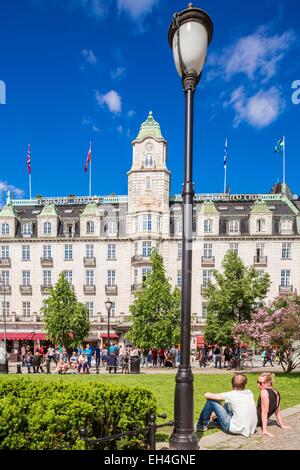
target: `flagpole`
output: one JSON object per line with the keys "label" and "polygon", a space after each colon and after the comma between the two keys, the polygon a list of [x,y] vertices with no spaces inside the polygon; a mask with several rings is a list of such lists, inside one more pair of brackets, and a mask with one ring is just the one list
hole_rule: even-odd
{"label": "flagpole", "polygon": [[224,195],[226,192],[226,177],[227,163],[224,167]]}
{"label": "flagpole", "polygon": [[285,184],[286,177],[285,172],[286,174],[286,160],[285,162],[286,157],[285,140],[285,136],[283,136],[283,184]]}
{"label": "flagpole", "polygon": [[[89,195],[91,198],[91,192],[92,176],[92,159],[91,157],[89,164],[90,162],[90,166],[89,181]],[[90,142],[90,152],[91,150],[91,140]]]}
{"label": "flagpole", "polygon": [[31,173],[29,173],[29,195],[30,201],[32,199],[31,184]]}

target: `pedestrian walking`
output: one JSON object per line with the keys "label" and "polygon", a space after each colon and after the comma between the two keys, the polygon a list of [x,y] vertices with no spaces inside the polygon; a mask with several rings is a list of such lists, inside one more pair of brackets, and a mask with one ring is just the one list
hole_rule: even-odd
{"label": "pedestrian walking", "polygon": [[273,368],[274,366],[272,360],[272,351],[273,350],[269,349],[266,351],[266,355],[264,359],[263,366],[264,366],[264,368],[268,361],[269,363],[270,361],[270,364]]}

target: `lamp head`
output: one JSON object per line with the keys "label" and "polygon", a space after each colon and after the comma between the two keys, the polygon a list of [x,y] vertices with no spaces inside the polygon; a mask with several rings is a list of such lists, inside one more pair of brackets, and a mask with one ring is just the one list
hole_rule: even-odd
{"label": "lamp head", "polygon": [[112,307],[112,303],[109,298],[105,301],[105,306],[108,312],[110,312],[110,311]]}
{"label": "lamp head", "polygon": [[176,68],[182,79],[189,75],[194,75],[199,82],[201,73],[207,54],[207,48],[212,39],[213,33],[213,25],[212,21],[208,15],[204,10],[194,7],[190,2],[187,8],[179,13],[175,13],[174,18],[170,26],[168,34],[168,42],[173,51],[173,55]]}

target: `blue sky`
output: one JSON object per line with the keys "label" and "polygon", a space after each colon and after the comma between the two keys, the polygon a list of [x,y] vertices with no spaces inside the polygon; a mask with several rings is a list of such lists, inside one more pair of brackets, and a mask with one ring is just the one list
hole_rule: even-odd
{"label": "blue sky", "polygon": [[[93,144],[93,194],[127,194],[127,172],[131,165],[131,144],[150,109],[160,123],[163,135],[168,141],[168,166],[172,173],[171,193],[180,193],[183,176],[184,99],[167,40],[167,32],[174,12],[185,8],[188,2],[178,0],[25,0],[3,0],[0,9],[0,80],[6,84],[6,104],[0,104],[0,154],[1,160],[0,199],[8,188],[14,190],[16,195],[28,197],[28,178],[26,166],[27,144],[31,143],[32,193],[47,196],[75,194],[88,195],[88,175],[83,172],[90,138]],[[295,193],[300,193],[299,170],[299,139],[300,105],[292,103],[292,82],[300,80],[299,39],[300,0],[264,0],[248,2],[237,0],[210,0],[193,2],[208,12],[214,22],[215,30],[201,82],[197,89],[195,102],[194,177],[196,192],[221,192],[223,188],[223,158],[224,140],[228,137],[228,180],[232,193],[268,192],[273,183],[282,179],[282,157],[274,152],[274,146],[282,135],[286,135],[287,181]]]}

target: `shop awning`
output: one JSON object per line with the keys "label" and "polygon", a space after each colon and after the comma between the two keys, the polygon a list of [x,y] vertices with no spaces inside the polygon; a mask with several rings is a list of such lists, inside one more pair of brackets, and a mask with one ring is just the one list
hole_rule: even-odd
{"label": "shop awning", "polygon": [[[44,333],[26,332],[17,332],[13,333],[9,332],[11,333],[6,333],[6,339],[9,340],[27,340],[31,341],[38,340],[43,340],[45,339],[45,335]],[[4,333],[0,331],[0,340],[4,340]]]}
{"label": "shop awning", "polygon": [[197,336],[196,337],[196,342],[197,346],[204,345],[204,337],[203,335],[199,335]]}
{"label": "shop awning", "polygon": [[[116,339],[120,338],[118,337],[120,336],[114,333],[110,333],[109,336],[109,338]],[[101,332],[99,336],[102,338],[108,338],[108,334],[101,334]]]}

